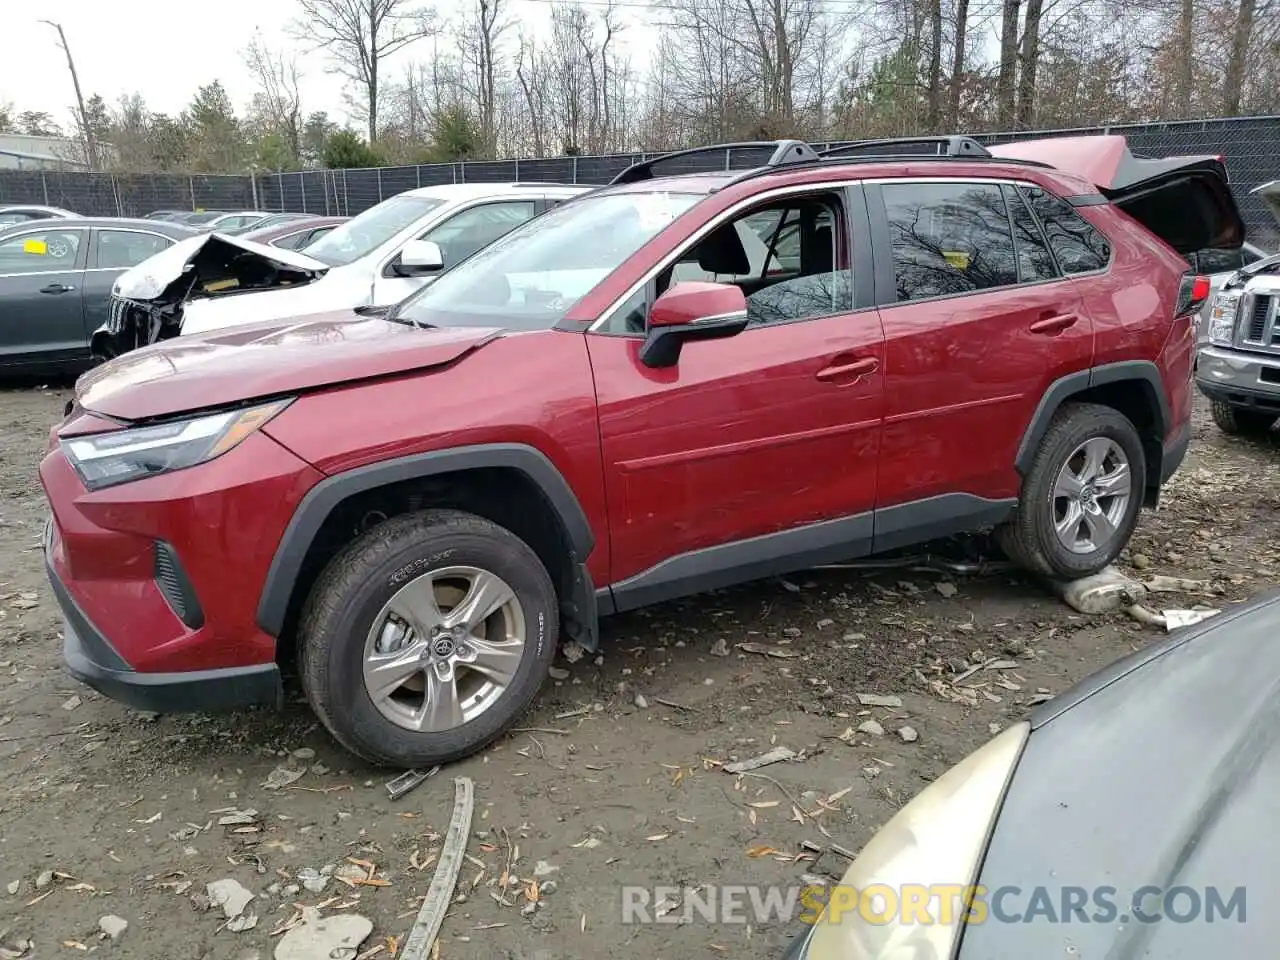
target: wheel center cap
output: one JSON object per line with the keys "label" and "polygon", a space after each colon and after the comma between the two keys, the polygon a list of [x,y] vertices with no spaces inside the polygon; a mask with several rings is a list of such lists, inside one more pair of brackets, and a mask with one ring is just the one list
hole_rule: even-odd
{"label": "wheel center cap", "polygon": [[434,655],[441,658],[452,656],[456,649],[456,645],[452,636],[444,635],[434,639],[431,644],[431,650]]}

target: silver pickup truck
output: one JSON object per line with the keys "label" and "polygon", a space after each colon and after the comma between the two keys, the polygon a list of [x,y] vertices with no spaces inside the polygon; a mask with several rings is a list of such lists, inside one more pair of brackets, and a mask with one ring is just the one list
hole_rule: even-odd
{"label": "silver pickup truck", "polygon": [[[1236,434],[1266,434],[1280,418],[1280,254],[1251,262],[1228,276],[1210,302],[1199,331],[1199,344],[1195,377],[1199,390],[1211,400],[1214,420],[1224,432]],[[1273,181],[1252,191],[1261,196],[1280,223],[1280,181]]]}

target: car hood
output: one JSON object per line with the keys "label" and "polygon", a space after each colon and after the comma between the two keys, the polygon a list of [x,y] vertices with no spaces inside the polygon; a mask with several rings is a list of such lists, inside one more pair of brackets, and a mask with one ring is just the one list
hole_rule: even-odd
{"label": "car hood", "polygon": [[1274,220],[1280,225],[1280,180],[1274,180],[1263,184],[1251,190],[1249,194],[1258,196],[1267,206]]}
{"label": "car hood", "polygon": [[1225,162],[1221,156],[1205,155],[1146,158],[1133,155],[1123,135],[1056,137],[990,146],[994,156],[1044,163],[1093,183],[1104,196],[1183,255],[1205,248],[1236,248],[1244,242],[1245,225],[1231,191]]}
{"label": "car hood", "polygon": [[[1018,922],[989,922],[966,927],[960,958],[1095,957],[1196,958],[1218,954],[1227,941],[1232,956],[1263,956],[1280,935],[1280,916],[1265,909],[1280,888],[1274,865],[1280,855],[1280,836],[1275,829],[1275,794],[1280,785],[1280,624],[1280,594],[1227,613],[1133,655],[1046,704],[1042,713],[1032,718],[1033,730],[1010,784],[978,879],[989,891],[1016,886],[1002,907],[1007,914],[1026,913],[1036,888],[1046,888],[1053,912]],[[1136,923],[1118,923],[1118,915],[1130,915],[1134,894],[1144,886],[1193,888],[1203,904],[1211,887],[1228,903],[1237,887],[1248,887],[1248,921]],[[1062,919],[1064,887],[1085,889],[1087,916],[1103,910],[1093,897],[1110,896],[1118,910],[1109,922]],[[1188,910],[1188,894],[1181,894],[1175,909]],[[1142,904],[1148,914],[1161,900]]]}
{"label": "car hood", "polygon": [[76,384],[77,400],[83,409],[123,420],[142,420],[316,389],[348,382],[399,374],[453,363],[503,332],[498,328],[420,328],[347,310],[237,327],[202,335],[185,336],[129,352],[84,374]]}

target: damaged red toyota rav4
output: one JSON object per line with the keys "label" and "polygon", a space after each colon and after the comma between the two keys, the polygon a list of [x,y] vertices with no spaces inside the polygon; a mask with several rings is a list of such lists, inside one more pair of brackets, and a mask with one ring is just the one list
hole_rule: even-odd
{"label": "damaged red toyota rav4", "polygon": [[156,712],[221,709],[282,702],[280,661],[296,655],[303,689],[324,724],[345,748],[372,762],[414,768],[461,757],[497,738],[534,699],[563,635],[594,649],[598,617],[691,593],[987,527],[1009,555],[1034,573],[1069,579],[1097,571],[1116,557],[1188,447],[1194,316],[1208,290],[1181,253],[1240,244],[1244,230],[1220,158],[1137,159],[1118,137],[1043,140],[986,149],[968,137],[850,145],[821,155],[799,141],[734,146],[761,164],[747,171],[661,176],[666,157],[631,166],[608,186],[564,202],[463,261],[389,312],[336,312],[186,336],[128,353],[85,375],[39,469],[52,510],[45,546],[49,575],[66,618],[65,657],[72,674],[111,697]]}

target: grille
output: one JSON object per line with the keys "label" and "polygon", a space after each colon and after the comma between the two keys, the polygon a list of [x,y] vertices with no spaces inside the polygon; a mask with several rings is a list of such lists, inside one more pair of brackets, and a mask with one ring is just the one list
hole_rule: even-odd
{"label": "grille", "polygon": [[1257,295],[1252,298],[1252,307],[1247,318],[1247,326],[1245,334],[1245,340],[1256,343],[1262,343],[1265,331],[1267,315],[1270,305],[1271,298],[1266,295]]}
{"label": "grille", "polygon": [[194,590],[171,546],[161,541],[155,541],[154,546],[154,575],[156,583],[164,597],[181,621],[189,627],[197,628],[203,625],[203,613],[195,596]]}

